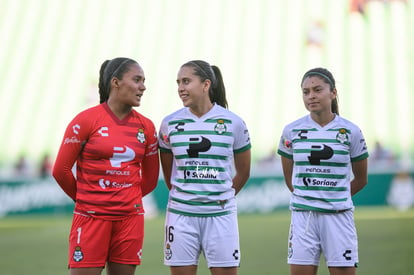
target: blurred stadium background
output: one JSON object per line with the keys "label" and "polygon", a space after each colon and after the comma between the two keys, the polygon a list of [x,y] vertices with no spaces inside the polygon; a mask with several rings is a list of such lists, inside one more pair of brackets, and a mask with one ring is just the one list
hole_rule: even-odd
{"label": "blurred stadium background", "polygon": [[[67,124],[79,111],[97,104],[99,99],[97,87],[99,67],[104,60],[122,56],[134,58],[145,68],[147,90],[138,111],[151,118],[158,128],[163,116],[182,106],[176,91],[176,74],[180,65],[192,59],[202,59],[221,67],[227,89],[230,109],[244,117],[252,137],[254,165],[252,176],[245,188],[238,196],[240,214],[263,212],[257,216],[249,215],[248,219],[261,219],[253,222],[252,238],[244,238],[245,242],[256,242],[257,229],[270,231],[251,251],[260,256],[268,255],[270,264],[276,257],[285,263],[285,226],[278,226],[289,221],[278,210],[287,208],[289,197],[274,150],[284,125],[307,112],[301,101],[300,81],[304,72],[313,67],[322,66],[332,71],[337,82],[341,115],[357,123],[363,131],[373,157],[376,144],[383,145],[387,158],[377,162],[370,160],[369,185],[353,198],[357,206],[373,206],[377,214],[367,211],[366,218],[378,223],[365,226],[357,219],[361,229],[361,253],[377,269],[363,274],[412,274],[412,247],[407,238],[412,227],[413,212],[391,212],[390,219],[402,219],[398,222],[382,221],[384,204],[408,202],[394,205],[399,211],[414,206],[414,128],[414,115],[412,109],[414,99],[414,0],[156,0],[0,0],[0,76],[0,217],[9,216],[0,220],[3,238],[0,242],[4,247],[0,263],[0,273],[16,274],[17,266],[38,268],[43,264],[39,256],[56,254],[59,261],[49,274],[60,274],[56,270],[64,271],[66,252],[64,247],[69,225],[68,215],[73,205],[50,176],[39,177],[38,170],[45,155],[53,162]],[[167,193],[161,176],[157,189],[145,199],[147,217],[154,217],[154,228],[161,228]],[[395,179],[405,178],[398,174],[402,168],[411,178],[401,192],[394,191]],[[45,231],[45,240],[39,238],[38,214],[46,214],[39,221],[46,229],[59,215],[59,230],[52,226]],[[29,172],[25,175],[14,173],[14,167],[22,156],[28,162]],[[9,257],[24,255],[25,250],[35,262],[23,266]],[[156,235],[153,241],[157,256],[160,238]],[[240,230],[249,230],[242,214]],[[272,274],[276,268],[272,266],[260,274]],[[388,245],[380,248],[385,236],[390,236]],[[51,242],[50,232],[60,235]],[[43,244],[58,243],[54,249]],[[278,234],[277,243],[268,241]],[[15,222],[13,215],[24,217]],[[275,223],[264,227],[264,221]],[[45,266],[51,265],[47,256]],[[386,231],[391,225],[396,229]],[[282,230],[281,235],[273,231]]]}
{"label": "blurred stadium background", "polygon": [[[69,1],[49,0],[0,0],[0,61],[0,105],[0,216],[42,206],[52,210],[60,206],[72,208],[70,202],[50,177],[38,179],[38,171],[44,156],[48,155],[52,164],[68,122],[79,112],[98,103],[97,85],[99,68],[104,60],[124,56],[136,59],[145,70],[147,90],[138,111],[151,118],[158,127],[163,117],[181,106],[176,90],[176,74],[180,65],[192,59],[203,59],[222,68],[228,94],[230,109],[242,116],[248,125],[252,137],[254,165],[253,175],[246,189],[239,197],[241,212],[268,211],[287,206],[289,195],[280,172],[280,165],[274,151],[285,124],[307,113],[301,100],[300,81],[303,73],[313,67],[322,66],[332,71],[337,81],[341,114],[359,125],[363,131],[372,154],[376,143],[382,145],[391,157],[378,165],[370,165],[370,184],[356,200],[357,204],[385,204],[394,174],[402,167],[413,174],[414,136],[413,94],[414,80],[414,1],[344,0],[150,0],[73,0]],[[148,203],[146,208],[162,209],[167,195],[163,182],[154,194],[154,203]],[[30,168],[26,178],[12,170],[22,156]],[[375,191],[376,202],[371,200]]]}
{"label": "blurred stadium background", "polygon": [[0,165],[3,176],[20,156],[26,156],[29,162],[37,166],[45,154],[55,155],[67,124],[79,111],[98,103],[97,85],[99,68],[104,60],[122,56],[134,58],[143,66],[147,79],[147,89],[139,111],[153,119],[157,128],[163,116],[180,107],[182,102],[177,98],[175,78],[180,65],[191,59],[203,59],[219,66],[222,70],[228,92],[230,109],[241,115],[249,126],[252,138],[254,159],[259,160],[276,146],[284,124],[306,113],[300,97],[300,80],[304,72],[312,67],[323,66],[332,71],[338,83],[341,114],[361,126],[371,149],[377,140],[400,157],[412,158],[414,153],[414,116],[412,110],[414,99],[414,1],[368,1],[364,6],[364,11],[352,11],[352,0],[196,0],[122,0],[118,1],[104,0],[0,0],[0,33],[2,41],[0,45],[1,74],[0,91],[0,130]]}
{"label": "blurred stadium background", "polygon": [[[24,157],[30,170],[25,175],[31,182],[37,176],[44,156],[49,156],[52,164],[68,122],[79,112],[98,103],[97,85],[99,68],[104,60],[124,56],[136,59],[145,69],[147,90],[138,111],[151,118],[158,128],[163,116],[182,106],[176,91],[176,74],[180,65],[189,60],[203,59],[222,68],[228,95],[230,109],[244,117],[250,130],[253,147],[254,175],[260,177],[272,176],[269,186],[273,189],[275,180],[281,185],[278,192],[283,198],[268,198],[273,201],[286,203],[286,190],[281,177],[274,179],[274,175],[280,176],[280,166],[274,152],[285,124],[307,113],[301,100],[300,81],[304,72],[313,67],[322,66],[332,71],[337,82],[339,94],[340,114],[360,125],[365,135],[371,153],[378,142],[391,157],[379,165],[370,165],[370,172],[389,172],[388,187],[394,172],[401,167],[413,173],[414,139],[414,115],[412,111],[414,98],[414,1],[344,0],[173,0],[116,0],[0,0],[0,35],[2,39],[0,46],[0,76],[0,118],[0,180],[16,187],[20,174],[14,173],[14,166]],[[46,193],[58,203],[62,196],[50,196],[50,182],[27,187],[27,178],[20,182],[28,194]],[[0,207],[0,216],[6,202],[14,201],[3,183]],[[262,187],[257,195],[270,194]],[[258,184],[267,183],[268,178],[262,178]]]}

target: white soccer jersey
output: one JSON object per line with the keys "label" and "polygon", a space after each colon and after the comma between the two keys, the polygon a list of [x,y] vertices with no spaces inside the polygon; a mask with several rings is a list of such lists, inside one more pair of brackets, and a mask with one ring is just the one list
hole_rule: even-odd
{"label": "white soccer jersey", "polygon": [[211,110],[200,118],[196,116],[187,108],[183,108],[169,115],[162,121],[159,133],[159,142],[160,150],[174,153],[171,181],[172,188],[169,194],[168,211],[184,215],[199,216],[212,216],[223,215],[236,210],[235,192],[232,186],[233,169],[234,161],[233,154],[245,151],[251,148],[249,135],[246,125],[240,117],[228,110],[215,104]]}
{"label": "white soccer jersey", "polygon": [[364,137],[358,126],[340,116],[336,116],[334,120],[322,127],[311,119],[310,114],[289,124],[284,128],[278,149],[278,153],[283,156],[294,160],[294,164],[292,178],[292,183],[294,190],[291,197],[291,202],[290,206],[292,210],[311,210],[327,212],[334,212],[353,208],[353,203],[351,197],[350,185],[351,177],[351,162],[364,159],[368,157],[368,153]]}

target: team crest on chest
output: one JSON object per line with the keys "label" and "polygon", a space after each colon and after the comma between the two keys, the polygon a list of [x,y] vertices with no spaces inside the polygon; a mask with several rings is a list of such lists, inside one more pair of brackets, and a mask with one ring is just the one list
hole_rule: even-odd
{"label": "team crest on chest", "polygon": [[226,132],[227,131],[227,127],[224,123],[224,120],[223,119],[219,119],[218,121],[217,119],[217,123],[214,128],[214,129],[218,134],[222,134]]}
{"label": "team crest on chest", "polygon": [[336,138],[340,143],[344,143],[348,141],[349,139],[347,132],[347,130],[343,128],[339,129],[338,133],[336,137]]}
{"label": "team crest on chest", "polygon": [[139,129],[137,134],[137,138],[140,143],[144,143],[146,139],[145,136],[144,130],[143,129]]}

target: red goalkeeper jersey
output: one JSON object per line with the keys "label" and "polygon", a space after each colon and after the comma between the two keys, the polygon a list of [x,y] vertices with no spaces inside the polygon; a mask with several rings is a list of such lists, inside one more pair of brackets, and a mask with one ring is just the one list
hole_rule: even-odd
{"label": "red goalkeeper jersey", "polygon": [[[70,123],[67,128],[56,159],[53,171],[53,175],[60,186],[75,202],[75,212],[99,218],[115,220],[128,215],[144,213],[142,198],[156,187],[159,173],[159,166],[158,147],[156,131],[153,122],[134,110],[122,120],[117,118],[106,103],[103,103],[79,113]],[[76,162],[76,178],[73,173],[72,169]]]}

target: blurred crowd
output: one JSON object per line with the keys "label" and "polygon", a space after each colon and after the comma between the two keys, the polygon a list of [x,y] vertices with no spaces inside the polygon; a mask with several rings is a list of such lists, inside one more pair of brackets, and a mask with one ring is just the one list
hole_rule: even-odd
{"label": "blurred crowd", "polygon": [[[394,152],[383,145],[380,141],[376,141],[373,146],[369,153],[369,172],[388,172],[404,170],[409,170],[414,171],[414,168],[412,160],[402,157],[397,156]],[[275,148],[271,148],[267,154],[258,159],[254,164],[255,171],[266,171],[270,170],[275,171],[281,171],[280,157],[278,155]]]}
{"label": "blurred crowd", "polygon": [[51,176],[52,169],[53,167],[53,163],[49,154],[45,154],[38,165],[36,165],[28,159],[25,155],[21,155],[11,169],[6,169],[3,173],[5,177],[22,178],[31,178],[35,177],[42,178],[46,178]]}
{"label": "blurred crowd", "polygon": [[[393,151],[385,147],[380,141],[376,141],[373,147],[370,151],[369,164],[369,168],[370,172],[387,171],[398,171],[403,170],[407,171],[409,170],[413,172],[414,168],[411,161],[399,158]],[[49,154],[45,154],[38,164],[29,161],[25,155],[21,155],[10,170],[2,176],[9,176],[21,178],[34,177],[46,178],[52,175],[51,173],[53,162]],[[257,159],[253,165],[253,171],[259,173],[282,173],[281,169],[280,158],[276,151],[276,148],[271,148],[267,154]]]}
{"label": "blurred crowd", "polygon": [[370,2],[381,2],[385,4],[389,3],[390,2],[402,2],[406,3],[408,1],[406,0],[349,0],[350,6],[350,11],[358,13],[363,14],[365,13],[366,5]]}
{"label": "blurred crowd", "polygon": [[[390,185],[390,189],[387,196],[387,203],[392,206],[401,211],[405,211],[414,205],[414,179],[412,175],[414,173],[414,169],[412,160],[399,157],[391,150],[385,147],[380,141],[376,141],[370,151],[369,164],[369,173],[385,173],[390,172],[395,174]],[[14,164],[0,173],[0,177],[18,179],[31,179],[36,178],[45,179],[51,177],[51,173],[53,165],[53,161],[48,153],[41,158],[41,161],[36,165],[22,154]],[[263,175],[282,174],[281,161],[276,148],[271,148],[268,153],[255,161],[252,168],[252,176]]]}

